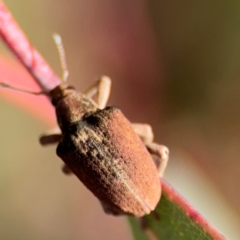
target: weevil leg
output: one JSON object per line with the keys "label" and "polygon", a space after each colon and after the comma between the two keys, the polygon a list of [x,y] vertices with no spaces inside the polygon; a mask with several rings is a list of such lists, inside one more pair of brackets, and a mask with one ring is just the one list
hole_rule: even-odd
{"label": "weevil leg", "polygon": [[62,172],[66,175],[71,175],[72,173],[72,172],[69,167],[65,164],[62,166]]}
{"label": "weevil leg", "polygon": [[153,157],[153,159],[157,167],[159,174],[160,177],[163,177],[167,164],[169,156],[169,151],[167,147],[153,142],[153,138],[154,138],[153,132],[151,126],[147,124],[143,124],[133,123],[132,125],[135,131],[139,136],[144,143],[149,152]]}
{"label": "weevil leg", "polygon": [[112,208],[111,210],[111,207],[110,207],[104,203],[100,201],[101,204],[105,213],[111,215],[109,214],[116,216],[122,215],[122,213],[120,213],[116,211],[115,212]]}
{"label": "weevil leg", "polygon": [[166,146],[155,143],[145,143],[145,145],[149,152],[153,157],[153,159],[155,163],[159,173],[159,177],[162,178],[164,174],[165,170],[166,169],[169,157],[169,150]]}
{"label": "weevil leg", "polygon": [[[53,129],[48,131],[48,132],[41,135],[39,139],[40,144],[44,146],[57,143],[61,140],[62,137],[61,130],[57,127]],[[67,175],[70,175],[72,173],[68,166],[64,164],[62,168],[63,173]]]}
{"label": "weevil leg", "polygon": [[101,109],[105,108],[106,105],[110,95],[111,87],[111,80],[110,78],[106,76],[101,76],[100,79],[95,82],[85,91],[84,90],[84,95],[88,96],[87,97],[96,99],[96,102],[100,110]]}
{"label": "weevil leg", "polygon": [[159,239],[155,234],[150,227],[146,217],[143,217],[139,218],[139,223],[141,228],[145,233],[147,236],[149,240],[157,240]]}
{"label": "weevil leg", "polygon": [[40,136],[39,140],[40,144],[44,146],[46,145],[58,143],[61,139],[62,137],[61,130],[59,128],[55,128],[53,129],[52,129],[45,133]]}

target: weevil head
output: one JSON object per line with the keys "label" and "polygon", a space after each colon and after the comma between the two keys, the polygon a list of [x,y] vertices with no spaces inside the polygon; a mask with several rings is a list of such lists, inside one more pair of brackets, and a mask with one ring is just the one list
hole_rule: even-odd
{"label": "weevil head", "polygon": [[98,109],[96,103],[92,100],[79,92],[77,92],[75,88],[64,83],[64,84],[59,85],[52,90],[49,93],[52,99],[52,104],[55,106],[57,119],[59,127],[61,128],[62,132],[65,132],[71,124],[80,120],[81,120],[82,116],[87,113],[94,112]]}

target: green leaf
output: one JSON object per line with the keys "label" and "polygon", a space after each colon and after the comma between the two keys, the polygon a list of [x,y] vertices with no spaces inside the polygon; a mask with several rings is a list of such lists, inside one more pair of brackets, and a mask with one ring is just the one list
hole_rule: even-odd
{"label": "green leaf", "polygon": [[145,231],[142,230],[138,220],[132,217],[128,218],[131,226],[133,234],[136,240],[160,239],[163,240],[209,240],[213,239],[218,240],[224,240],[225,238],[204,219],[186,200],[169,185],[166,182],[162,181],[162,195],[161,199],[154,212],[144,218],[144,222],[146,222],[147,226],[147,230]]}

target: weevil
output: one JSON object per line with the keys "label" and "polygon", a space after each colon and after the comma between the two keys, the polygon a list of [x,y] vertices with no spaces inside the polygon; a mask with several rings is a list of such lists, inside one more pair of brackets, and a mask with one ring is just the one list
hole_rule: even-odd
{"label": "weevil", "polygon": [[[56,112],[57,121],[60,131],[54,132],[40,136],[40,144],[45,145],[54,143],[58,143],[56,153],[64,162],[63,172],[67,174],[74,173],[81,181],[100,201],[106,213],[116,215],[132,215],[140,218],[154,210],[161,196],[161,190],[160,179],[163,175],[167,164],[169,151],[167,147],[153,142],[153,135],[151,127],[147,124],[140,124],[130,123],[120,110],[116,107],[106,106],[110,94],[111,86],[111,81],[109,77],[103,76],[83,93],[79,92],[73,87],[64,82],[53,89],[47,94],[51,99]],[[54,36],[61,54],[63,51],[59,36]],[[63,63],[63,58],[60,53],[63,68],[66,70]]]}

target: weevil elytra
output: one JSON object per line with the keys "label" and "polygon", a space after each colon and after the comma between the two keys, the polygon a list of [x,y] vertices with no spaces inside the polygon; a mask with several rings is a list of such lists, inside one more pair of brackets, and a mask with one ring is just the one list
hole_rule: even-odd
{"label": "weevil elytra", "polygon": [[[114,215],[121,215],[123,214],[141,217],[149,213],[154,210],[161,196],[161,187],[159,179],[162,177],[167,164],[169,151],[166,147],[153,142],[153,134],[151,128],[148,124],[135,124],[129,122],[118,108],[114,107],[106,107],[107,102],[110,94],[111,85],[111,81],[108,77],[103,76],[85,91],[81,93],[76,90],[65,82],[57,86],[47,94],[51,99],[56,111],[58,125],[60,129],[58,131],[47,134],[41,136],[40,141],[41,145],[46,145],[54,143],[58,143],[57,150],[57,154],[64,162],[63,172],[67,174],[74,173],[82,182],[100,201],[105,212]],[[59,36],[54,36],[58,46],[63,66],[65,79],[67,75],[66,65],[63,56],[63,50]],[[7,85],[2,83],[2,87]]]}

